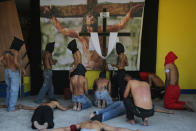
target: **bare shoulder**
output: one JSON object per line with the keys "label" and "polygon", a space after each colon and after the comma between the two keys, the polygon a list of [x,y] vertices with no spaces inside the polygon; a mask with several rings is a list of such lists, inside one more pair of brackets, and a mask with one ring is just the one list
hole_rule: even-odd
{"label": "bare shoulder", "polygon": [[170,63],[171,64],[167,64],[166,63],[165,68],[170,69],[173,65],[174,67],[174,65]]}

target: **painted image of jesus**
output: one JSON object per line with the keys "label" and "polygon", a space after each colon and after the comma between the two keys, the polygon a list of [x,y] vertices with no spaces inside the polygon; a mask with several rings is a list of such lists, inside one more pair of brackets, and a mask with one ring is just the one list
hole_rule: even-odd
{"label": "painted image of jesus", "polygon": [[[82,55],[83,55],[85,60],[83,62],[84,66],[89,70],[94,70],[103,69],[103,66],[104,60],[99,56],[95,50],[89,50],[89,41],[90,37],[88,36],[80,36],[79,33],[82,32],[89,32],[87,33],[94,32],[103,32],[103,27],[99,25],[98,24],[98,20],[97,16],[100,14],[96,13],[96,9],[92,6],[85,14],[82,19],[82,25],[81,29],[77,30],[79,29],[70,28],[69,26],[65,26],[62,22],[59,21],[59,18],[56,17],[54,12],[52,11],[55,10],[55,6],[51,5],[53,6],[43,6],[42,9],[42,13],[48,13],[50,14],[52,23],[56,30],[63,35],[72,39],[76,38],[81,45],[82,51],[83,52]],[[126,25],[128,21],[132,18],[132,14],[136,9],[141,8],[145,5],[143,4],[133,4],[131,1],[129,10],[127,13],[118,23],[112,24],[108,23],[108,24],[106,27],[107,32],[117,32],[123,29]],[[102,37],[99,37],[100,45],[102,53],[103,55],[103,48]]]}

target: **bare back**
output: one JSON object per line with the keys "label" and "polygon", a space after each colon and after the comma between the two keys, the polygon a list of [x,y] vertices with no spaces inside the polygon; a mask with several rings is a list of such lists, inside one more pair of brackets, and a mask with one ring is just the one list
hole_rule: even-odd
{"label": "bare back", "polygon": [[60,104],[56,101],[52,101],[48,103],[44,103],[40,104],[42,106],[46,105],[50,107],[54,110],[56,107],[57,109],[57,105]]}
{"label": "bare back", "polygon": [[85,122],[79,123],[80,128],[83,129],[84,128],[89,129],[93,129],[97,131],[100,131],[102,128],[102,124],[100,122],[96,121],[91,121],[93,122],[87,121],[83,121]]}
{"label": "bare back", "polygon": [[111,89],[110,85],[110,81],[107,79],[103,78],[99,78],[96,80],[97,90],[95,90],[100,92],[106,90],[104,89],[108,90],[109,93],[110,91],[110,87]]}
{"label": "bare back", "polygon": [[166,73],[166,80],[168,85],[178,85],[179,77],[179,73],[176,65],[172,63],[171,64],[167,64],[165,67],[165,69],[169,69],[169,72]]}
{"label": "bare back", "polygon": [[87,80],[84,76],[80,75],[73,75],[75,76],[71,77],[70,82],[70,89],[73,95],[80,96],[78,95],[88,94],[88,84]]}
{"label": "bare back", "polygon": [[150,88],[149,84],[146,82],[135,80],[130,80],[127,85],[127,86],[125,90],[125,94],[129,94],[131,93],[133,97],[134,103],[136,106],[144,109],[152,109],[152,102]]}
{"label": "bare back", "polygon": [[11,49],[5,52],[4,53],[2,57],[3,57],[3,63],[6,69],[10,69],[14,71],[20,68],[18,61],[18,52]]}
{"label": "bare back", "polygon": [[149,80],[153,82],[155,86],[160,87],[164,87],[164,83],[158,76],[154,74],[150,74],[149,76]]}
{"label": "bare back", "polygon": [[124,53],[121,53],[118,57],[118,61],[117,65],[118,69],[124,69],[126,65],[127,66],[128,66],[128,62],[127,57]]}

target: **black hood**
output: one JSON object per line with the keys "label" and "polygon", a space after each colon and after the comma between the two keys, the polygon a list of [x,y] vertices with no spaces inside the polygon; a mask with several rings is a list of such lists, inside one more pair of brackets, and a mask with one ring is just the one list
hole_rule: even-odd
{"label": "black hood", "polygon": [[75,75],[81,75],[85,76],[86,70],[86,69],[82,64],[78,64],[76,68],[72,73],[71,71],[70,77],[71,77]]}
{"label": "black hood", "polygon": [[74,39],[71,41],[70,41],[67,47],[69,49],[72,51],[72,55],[73,54],[78,50],[76,40]]}
{"label": "black hood", "polygon": [[10,49],[13,49],[19,51],[23,45],[24,43],[24,41],[16,37],[14,37],[14,41],[13,39],[11,46],[10,45]]}
{"label": "black hood", "polygon": [[120,53],[124,53],[124,46],[120,43],[118,42],[116,45],[116,49],[118,56]]}
{"label": "black hood", "polygon": [[100,71],[99,78],[106,78],[106,71],[102,71],[101,73]]}
{"label": "black hood", "polygon": [[45,50],[45,51],[49,51],[51,54],[54,50],[54,48],[55,42],[51,42],[47,44]]}

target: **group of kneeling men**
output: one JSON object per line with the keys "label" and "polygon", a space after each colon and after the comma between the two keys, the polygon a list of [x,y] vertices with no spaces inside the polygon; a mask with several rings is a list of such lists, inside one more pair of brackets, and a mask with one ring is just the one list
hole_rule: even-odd
{"label": "group of kneeling men", "polygon": [[[6,107],[8,107],[8,111],[12,111],[15,110],[15,106],[18,109],[35,110],[31,120],[32,120],[32,128],[40,130],[45,130],[48,128],[54,128],[53,115],[53,110],[56,108],[65,111],[71,108],[75,111],[79,111],[90,107],[93,105],[103,109],[94,112],[90,114],[90,121],[86,121],[69,127],[54,129],[54,131],[97,131],[106,130],[111,131],[115,130],[120,131],[131,131],[130,129],[126,129],[122,128],[112,127],[102,123],[101,122],[111,119],[117,116],[122,115],[126,113],[127,118],[131,124],[135,124],[134,116],[141,117],[144,125],[148,125],[148,117],[153,116],[155,111],[159,112],[172,113],[171,111],[165,111],[155,108],[152,102],[152,98],[157,96],[162,98],[165,92],[164,101],[164,106],[169,109],[184,109],[193,110],[190,105],[186,102],[182,102],[178,101],[180,90],[178,86],[178,71],[176,66],[174,63],[175,59],[177,58],[173,52],[168,53],[166,57],[165,63],[166,75],[166,81],[165,85],[156,74],[149,73],[140,74],[146,81],[142,81],[132,78],[132,76],[126,72],[124,68],[128,65],[127,57],[124,53],[124,47],[121,43],[117,43],[116,48],[118,56],[118,61],[116,65],[111,65],[118,68],[117,74],[118,80],[117,85],[119,89],[120,100],[116,101],[113,101],[110,95],[111,93],[111,82],[106,77],[106,72],[102,71],[99,76],[94,82],[93,91],[94,99],[92,103],[88,96],[88,81],[85,75],[86,70],[82,63],[81,54],[77,47],[76,40],[72,40],[68,45],[68,49],[72,50],[74,61],[72,65],[74,67],[69,71],[70,77],[70,90],[72,94],[72,98],[73,104],[67,107],[63,107],[56,99],[54,95],[54,90],[52,80],[52,65],[58,62],[52,58],[52,53],[54,49],[54,43],[48,43],[44,52],[43,57],[44,71],[43,73],[44,77],[44,81],[43,86],[40,90],[38,95],[35,101],[37,103],[41,103],[38,107],[33,107],[22,105],[16,105],[17,97],[12,94],[14,93],[8,90],[7,91]],[[14,49],[10,48],[1,58],[0,56],[0,61],[5,60],[5,66],[7,71],[15,72],[21,68],[15,63],[15,58],[20,48]],[[42,103],[42,101],[47,92],[49,97],[50,102],[46,103]],[[6,83],[11,89],[14,83],[13,84],[6,80]],[[151,93],[153,94],[151,97]],[[15,101],[11,100],[14,99]]]}

